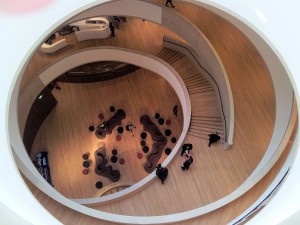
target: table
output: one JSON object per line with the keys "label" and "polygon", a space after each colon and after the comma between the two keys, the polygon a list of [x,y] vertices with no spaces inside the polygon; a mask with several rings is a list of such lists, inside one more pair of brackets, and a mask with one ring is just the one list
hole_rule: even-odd
{"label": "table", "polygon": [[[70,26],[74,26],[79,28],[79,30],[94,29],[96,27],[100,29],[107,29],[109,25],[109,21],[106,18],[102,17],[93,17],[95,18],[90,18],[85,20],[81,20],[70,24]],[[94,21],[95,21],[95,23],[91,22]]]}

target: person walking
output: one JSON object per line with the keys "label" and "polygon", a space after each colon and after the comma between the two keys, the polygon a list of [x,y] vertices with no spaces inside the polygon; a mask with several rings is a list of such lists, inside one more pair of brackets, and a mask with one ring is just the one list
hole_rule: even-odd
{"label": "person walking", "polygon": [[174,7],[172,0],[166,0],[166,4],[165,4],[168,8],[168,4],[172,4],[171,5],[174,9],[175,5]]}
{"label": "person walking", "polygon": [[220,135],[219,137],[218,132],[214,133],[216,134],[213,133],[208,135],[209,137],[209,142],[208,147],[210,147],[212,143],[215,143],[219,141],[220,139]]}
{"label": "person walking", "polygon": [[50,90],[56,89],[57,90],[61,90],[61,88],[57,83],[57,81],[54,81],[50,83],[49,86]]}
{"label": "person walking", "polygon": [[188,157],[191,150],[192,150],[193,146],[192,144],[188,143],[184,144],[182,147],[181,156],[186,155]]}
{"label": "person walking", "polygon": [[189,156],[187,160],[185,161],[181,167],[182,170],[185,171],[183,170],[188,170],[190,166],[193,162],[193,160],[192,156]]}
{"label": "person walking", "polygon": [[156,167],[156,173],[157,177],[161,180],[162,184],[164,184],[164,180],[167,178],[168,174],[168,169],[164,167],[161,166],[161,164],[158,164]]}
{"label": "person walking", "polygon": [[178,106],[176,104],[173,108],[173,113],[176,117],[177,116],[178,110]]}
{"label": "person walking", "polygon": [[115,29],[114,25],[113,25],[111,21],[109,24],[109,27],[111,31],[111,37],[114,37],[115,35],[114,31]]}

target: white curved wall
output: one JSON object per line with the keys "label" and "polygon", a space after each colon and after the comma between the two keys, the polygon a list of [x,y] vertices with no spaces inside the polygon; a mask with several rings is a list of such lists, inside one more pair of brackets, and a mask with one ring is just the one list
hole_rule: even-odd
{"label": "white curved wall", "polygon": [[[17,213],[22,218],[32,224],[58,224],[53,217],[44,210],[39,205],[27,189],[14,164],[10,150],[7,121],[8,121],[8,102],[12,89],[11,84],[16,81],[16,75],[20,72],[22,66],[26,61],[32,51],[35,50],[42,41],[41,37],[45,37],[54,23],[60,21],[62,15],[69,16],[71,11],[74,15],[79,7],[92,2],[91,0],[80,0],[76,1],[66,0],[62,2],[52,2],[52,4],[39,10],[17,15],[5,14],[1,11],[0,18],[1,27],[5,27],[9,28],[11,32],[6,33],[8,42],[0,42],[2,51],[0,63],[1,63],[1,71],[4,76],[0,76],[1,86],[0,102],[2,107],[0,108],[2,129],[0,131],[1,147],[0,169],[6,173],[0,173],[0,180],[11,181],[12,186],[8,185],[2,185],[0,195],[1,203]],[[300,88],[300,77],[296,75],[300,74],[300,66],[298,60],[300,57],[300,34],[297,29],[300,16],[298,12],[299,2],[294,0],[288,2],[280,0],[271,1],[261,0],[234,2],[223,0],[216,0],[208,2],[213,5],[217,4],[225,7],[231,9],[232,13],[246,20],[270,41],[278,54],[292,80],[294,87]],[[298,192],[300,184],[297,174],[300,168],[300,159],[297,154],[295,162],[286,181],[281,188],[270,204],[265,207],[260,214],[253,219],[257,224],[275,224],[283,220],[295,212],[300,209],[299,203],[300,199]],[[27,205],[30,205],[30,212],[36,206],[36,213],[33,215],[29,213]],[[298,150],[298,135],[293,148]],[[298,89],[295,96],[299,99]],[[18,193],[13,189],[18,186]],[[14,35],[21,32],[23,36]],[[26,205],[22,202],[26,198]],[[23,143],[16,143],[21,146]],[[287,16],[282,16],[285,12]],[[292,14],[292,19],[288,16]],[[12,205],[12,199],[15,200]],[[4,10],[1,6],[0,10]],[[43,26],[39,25],[43,22]],[[36,20],[37,17],[41,19]]]}
{"label": "white curved wall", "polygon": [[[205,7],[216,12],[239,28],[243,32],[244,32],[249,39],[254,45],[264,60],[270,72],[273,83],[276,101],[276,106],[275,125],[270,143],[263,158],[255,170],[248,179],[250,179],[256,175],[270,159],[277,149],[283,138],[287,128],[292,110],[294,98],[294,94],[292,85],[290,79],[289,80],[290,75],[288,70],[285,66],[281,56],[274,45],[262,34],[260,29],[247,21],[243,16],[238,17],[240,20],[231,17],[231,8],[226,6],[221,6],[220,9],[210,6]],[[248,7],[254,10],[254,17],[258,17],[259,7],[255,7],[255,3],[254,3]],[[265,25],[265,20],[259,18],[260,26]],[[225,13],[221,10],[224,10],[230,14]],[[261,35],[261,37],[257,35],[257,33]]]}
{"label": "white curved wall", "polygon": [[[113,15],[115,14],[125,16],[132,16],[145,19],[161,25],[172,31],[185,40],[197,53],[197,60],[211,76],[207,75],[207,73],[202,73],[211,83],[217,92],[220,92],[220,97],[222,101],[222,113],[222,119],[224,126],[226,123],[226,143],[225,145],[227,149],[233,142],[234,118],[233,101],[232,94],[226,71],[216,51],[202,32],[195,26],[175,11],[161,5],[156,5],[142,1],[126,0],[116,1],[93,7],[77,15],[69,21],[74,21],[90,17],[106,15]],[[214,79],[218,85],[218,88],[213,81]]]}

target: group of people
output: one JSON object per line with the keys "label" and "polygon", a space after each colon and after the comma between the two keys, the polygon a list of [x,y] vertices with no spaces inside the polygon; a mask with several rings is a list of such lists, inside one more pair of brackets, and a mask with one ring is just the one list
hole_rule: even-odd
{"label": "group of people", "polygon": [[[182,165],[181,164],[181,169],[184,171],[189,169],[189,168],[193,162],[193,158],[190,153],[193,148],[193,146],[191,143],[187,143],[182,145],[181,153],[181,157],[183,157],[185,156],[186,158]],[[164,182],[168,175],[168,169],[164,167],[161,166],[161,164],[158,164],[156,168],[156,173],[157,177],[161,180],[162,184],[164,184]],[[209,142],[208,146],[210,147],[212,143],[215,143],[219,141],[220,139],[218,132],[207,135],[209,136]]]}
{"label": "group of people", "polygon": [[[184,172],[184,170],[188,170],[190,166],[193,162],[193,158],[190,154],[191,149],[192,151],[193,145],[189,143],[182,145],[181,157],[182,156],[186,156],[187,158],[181,166],[181,168]],[[164,183],[164,182],[168,175],[168,170],[166,167],[162,167],[161,163],[156,166],[156,175],[161,181],[163,185]]]}
{"label": "group of people", "polygon": [[193,148],[193,145],[189,143],[182,145],[181,156],[186,156],[187,159],[184,161],[181,167],[182,170],[185,171],[183,170],[188,170],[190,166],[193,162],[193,158],[190,153],[190,152]]}

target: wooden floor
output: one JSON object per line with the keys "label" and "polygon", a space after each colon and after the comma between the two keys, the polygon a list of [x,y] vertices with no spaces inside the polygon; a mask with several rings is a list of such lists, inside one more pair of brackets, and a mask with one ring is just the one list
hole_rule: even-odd
{"label": "wooden floor", "polygon": [[[257,51],[246,38],[233,26],[207,10],[184,3],[176,1],[176,10],[197,26],[207,37],[218,52],[228,74],[232,89],[235,107],[235,123],[234,144],[228,151],[224,151],[222,144],[217,144],[208,148],[206,140],[188,134],[185,141],[193,143],[194,147],[192,154],[195,160],[189,171],[183,172],[180,167],[184,159],[178,154],[169,167],[169,175],[164,185],[157,180],[152,183],[133,196],[108,205],[93,207],[100,210],[127,215],[161,215],[181,212],[203,206],[227,195],[243,183],[255,168],[263,156],[271,137],[274,124],[275,108],[274,94],[268,70]],[[95,194],[93,190],[96,177],[92,175],[85,176],[81,175],[81,153],[94,150],[97,146],[98,142],[93,135],[87,131],[87,127],[90,122],[97,122],[97,116],[100,111],[109,116],[109,106],[113,105],[124,109],[134,116],[127,119],[138,125],[137,118],[143,112],[152,114],[158,110],[166,117],[171,117],[176,123],[173,128],[177,138],[182,125],[181,116],[177,120],[173,118],[170,111],[173,104],[179,102],[173,92],[163,80],[147,71],[139,71],[127,77],[119,78],[118,82],[112,81],[95,84],[61,84],[62,91],[55,90],[54,94],[58,100],[58,107],[47,119],[41,128],[34,144],[33,152],[41,148],[47,147],[49,151],[50,162],[54,177],[55,187],[68,197],[85,197]],[[74,36],[66,37],[75,44],[59,52],[49,55],[38,52],[34,55],[26,71],[22,84],[22,88],[27,85],[34,76],[53,61],[62,57],[75,50],[97,45],[110,45],[123,47],[146,52],[156,55],[162,50],[162,38],[164,34],[177,38],[174,34],[155,24],[130,17],[127,23],[121,24],[120,30],[116,30],[116,37],[103,40],[97,40],[75,43]],[[223,208],[194,220],[184,222],[178,224],[225,224],[247,208],[259,196],[272,180],[282,163],[281,160],[271,173],[255,188],[242,198]],[[29,186],[40,201],[58,218],[65,224],[97,224],[97,220],[81,215],[54,202],[37,190],[29,182]],[[133,159],[138,147],[133,139],[137,138],[140,128],[138,128],[135,137],[126,134],[124,140],[126,147],[117,146],[124,149],[124,158],[133,153]],[[148,85],[156,85],[163,88],[158,93],[154,93],[148,86],[133,86],[133,80],[139,79],[141,75],[151,78]],[[136,170],[138,175],[128,175],[129,182],[134,182],[146,174],[142,170]],[[126,166],[142,164],[138,159],[134,159],[130,164],[126,162]],[[94,93],[98,93],[100,86],[105,96],[95,98]],[[60,175],[62,167],[67,167],[70,172]],[[73,107],[77,107],[76,111],[70,110],[69,100],[73,103]],[[131,85],[133,90],[122,89],[127,85]],[[56,131],[60,134],[58,138],[53,138]],[[154,95],[154,100],[150,98],[149,92]],[[136,108],[135,101],[142,104]],[[74,153],[72,146],[78,146]],[[111,94],[112,86],[116,90]],[[90,107],[81,107],[86,103]],[[107,144],[109,149],[114,145]],[[142,96],[147,91],[148,96]],[[163,101],[157,101],[158,96]],[[130,76],[134,77],[131,81]]]}
{"label": "wooden floor", "polygon": [[[139,119],[141,115],[149,115],[153,122],[158,126],[162,133],[168,128],[172,131],[172,135],[168,137],[168,142],[167,147],[172,149],[175,144],[170,141],[172,137],[178,138],[182,129],[182,112],[179,113],[177,117],[173,115],[173,105],[180,104],[175,92],[168,83],[163,78],[144,69],[140,69],[132,74],[108,81],[95,83],[81,84],[59,83],[62,91],[54,90],[53,93],[58,102],[56,108],[47,118],[41,127],[35,141],[31,155],[33,160],[37,151],[47,147],[51,171],[51,176],[55,189],[64,195],[69,198],[86,198],[95,197],[99,191],[95,188],[96,181],[101,181],[105,186],[113,184],[110,180],[101,176],[95,175],[95,162],[94,153],[104,142],[106,150],[106,156],[109,161],[108,165],[110,165],[121,172],[121,177],[118,183],[134,184],[149,174],[143,168],[146,161],[146,155],[143,151],[140,143],[141,139],[140,134],[144,131]],[[113,116],[115,112],[110,112],[110,106],[114,106],[116,109],[124,109],[126,113],[126,117],[121,124],[125,131],[121,134],[121,141],[116,140],[118,126],[114,128],[112,134],[106,136],[105,139],[98,139],[94,132],[90,132],[88,128],[90,124],[99,125],[104,121]],[[92,161],[90,172],[87,176],[82,175],[83,163],[82,155],[89,151]],[[125,159],[125,164],[115,163],[109,162],[112,155],[112,149],[118,149],[117,157]],[[159,125],[154,115],[158,112],[164,120],[171,119],[171,125]],[[131,123],[137,126],[133,133],[126,131],[125,126]],[[146,144],[152,149],[152,141],[149,135],[146,139]],[[159,162],[163,162],[167,154],[163,153]],[[104,119],[99,121],[98,114],[103,113]],[[137,158],[138,153],[143,155],[142,159]]]}

